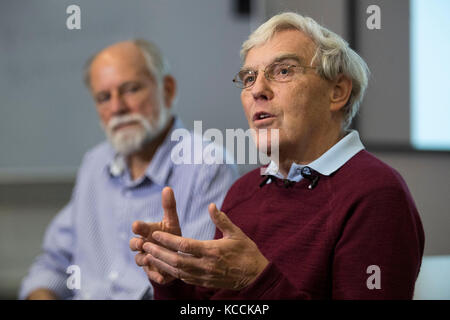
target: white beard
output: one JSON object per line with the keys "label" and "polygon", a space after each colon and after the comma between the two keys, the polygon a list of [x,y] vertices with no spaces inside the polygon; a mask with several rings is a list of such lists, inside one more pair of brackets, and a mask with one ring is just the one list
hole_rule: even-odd
{"label": "white beard", "polygon": [[[106,126],[102,125],[109,141],[112,145],[116,152],[124,156],[127,156],[142,149],[143,146],[157,137],[165,128],[170,118],[170,113],[167,107],[161,106],[158,120],[156,125],[152,125],[146,118],[139,114],[132,114],[113,117]],[[138,124],[128,127],[120,129],[115,133],[113,129],[120,125],[128,123],[131,122],[137,122]]]}

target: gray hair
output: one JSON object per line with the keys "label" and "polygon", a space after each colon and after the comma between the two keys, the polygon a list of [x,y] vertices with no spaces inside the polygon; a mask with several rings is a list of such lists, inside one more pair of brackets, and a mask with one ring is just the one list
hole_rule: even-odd
{"label": "gray hair", "polygon": [[368,84],[370,72],[368,67],[364,60],[353,50],[349,46],[347,42],[340,36],[320,25],[316,21],[309,17],[305,17],[299,14],[291,12],[286,12],[274,16],[255,30],[243,44],[240,52],[242,60],[245,60],[249,50],[256,46],[264,44],[272,38],[276,32],[291,29],[298,30],[304,33],[311,38],[317,47],[315,54],[311,62],[311,67],[314,62],[318,61],[319,74],[325,79],[334,80],[340,73],[348,76],[352,81],[352,90],[348,101],[344,108],[345,117],[343,127],[347,129],[358,110]]}
{"label": "gray hair", "polygon": [[[169,74],[170,70],[168,62],[159,49],[155,44],[149,41],[141,39],[132,39],[131,42],[137,46],[140,50],[144,57],[146,62],[147,70],[151,75],[155,77],[159,87],[164,77]],[[87,60],[84,67],[83,74],[83,79],[85,84],[89,89],[90,85],[90,68],[93,61],[100,52],[97,52]]]}

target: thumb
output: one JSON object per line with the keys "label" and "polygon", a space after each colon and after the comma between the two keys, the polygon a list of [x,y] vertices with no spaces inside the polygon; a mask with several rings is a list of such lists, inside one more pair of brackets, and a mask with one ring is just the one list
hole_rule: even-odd
{"label": "thumb", "polygon": [[211,203],[208,208],[210,215],[211,219],[218,229],[222,232],[224,237],[229,238],[233,237],[233,236],[242,234],[242,232],[239,227],[238,227],[232,223],[230,219],[226,216],[226,214],[218,210],[217,206],[213,203]]}
{"label": "thumb", "polygon": [[177,211],[176,207],[176,203],[173,191],[170,187],[165,187],[162,191],[162,206],[164,214],[163,219],[164,222],[170,227],[179,227],[179,223]]}

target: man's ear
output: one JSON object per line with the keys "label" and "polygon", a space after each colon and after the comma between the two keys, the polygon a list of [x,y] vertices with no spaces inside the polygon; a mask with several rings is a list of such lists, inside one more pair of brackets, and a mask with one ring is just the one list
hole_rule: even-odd
{"label": "man's ear", "polygon": [[330,95],[330,111],[336,111],[341,110],[347,103],[350,97],[352,89],[352,80],[348,77],[340,73],[333,82],[333,86]]}
{"label": "man's ear", "polygon": [[176,81],[174,77],[170,75],[168,75],[164,77],[163,82],[163,87],[164,103],[166,107],[170,108],[172,105],[175,98],[177,89],[176,85]]}

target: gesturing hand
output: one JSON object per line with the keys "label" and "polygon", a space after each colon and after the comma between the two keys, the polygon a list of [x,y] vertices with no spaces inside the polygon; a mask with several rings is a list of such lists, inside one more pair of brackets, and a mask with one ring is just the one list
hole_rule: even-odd
{"label": "gesturing hand", "polygon": [[175,279],[173,277],[163,271],[160,270],[150,263],[149,264],[146,258],[147,254],[143,250],[143,245],[148,242],[155,242],[152,236],[153,232],[160,231],[179,236],[182,234],[180,229],[176,207],[176,203],[173,191],[170,187],[165,187],[162,191],[162,206],[164,214],[162,221],[155,223],[148,223],[141,221],[135,221],[132,226],[132,231],[136,234],[140,235],[142,237],[135,237],[130,240],[129,244],[131,251],[138,251],[135,258],[137,265],[142,266],[148,277],[152,280],[161,284],[170,282]]}
{"label": "gesturing hand", "polygon": [[[147,242],[143,245],[143,250],[149,254],[146,258],[149,263],[160,270],[189,284],[207,287],[239,290],[247,286],[254,281],[267,265],[268,261],[259,250],[254,242],[243,233],[240,228],[233,224],[224,213],[219,211],[215,204],[210,204],[208,209],[212,220],[216,226],[223,234],[223,239],[202,241],[185,238],[165,232],[157,231],[152,234],[153,238],[159,243]],[[157,283],[162,283],[156,280]]]}

